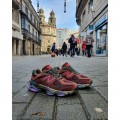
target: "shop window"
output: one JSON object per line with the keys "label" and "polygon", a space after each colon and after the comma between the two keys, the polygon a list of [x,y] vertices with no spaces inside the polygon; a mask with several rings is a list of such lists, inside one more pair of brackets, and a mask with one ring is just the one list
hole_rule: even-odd
{"label": "shop window", "polygon": [[97,37],[96,42],[96,54],[102,54],[106,55],[106,46],[107,32],[107,25],[105,25],[103,26],[96,31],[96,39]]}

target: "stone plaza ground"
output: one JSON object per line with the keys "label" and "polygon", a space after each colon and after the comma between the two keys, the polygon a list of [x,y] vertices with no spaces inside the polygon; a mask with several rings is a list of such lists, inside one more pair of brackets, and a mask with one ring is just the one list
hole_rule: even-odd
{"label": "stone plaza ground", "polygon": [[[94,57],[90,58],[79,56],[75,56],[75,58],[58,56],[59,57],[52,58],[48,55],[43,55],[41,56],[18,56],[12,58],[12,110],[12,114],[13,120],[107,120],[108,118],[108,58],[106,57]],[[54,67],[59,66],[61,67],[63,63],[67,62],[80,73],[85,75],[89,77],[93,80],[93,83],[91,87],[86,89],[78,90],[77,90],[75,94],[69,96],[63,97],[49,96],[43,92],[37,93],[29,92],[26,86],[31,77],[31,73],[33,69],[40,68],[40,69],[46,65],[49,64]]]}

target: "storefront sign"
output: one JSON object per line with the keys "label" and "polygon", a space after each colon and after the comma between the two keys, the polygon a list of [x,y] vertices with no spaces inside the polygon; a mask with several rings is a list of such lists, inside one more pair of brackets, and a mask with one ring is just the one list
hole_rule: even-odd
{"label": "storefront sign", "polygon": [[97,27],[104,22],[104,21],[108,19],[108,13],[107,13],[104,15],[96,22],[95,27]]}
{"label": "storefront sign", "polygon": [[89,25],[88,29],[91,30],[93,30],[93,25]]}

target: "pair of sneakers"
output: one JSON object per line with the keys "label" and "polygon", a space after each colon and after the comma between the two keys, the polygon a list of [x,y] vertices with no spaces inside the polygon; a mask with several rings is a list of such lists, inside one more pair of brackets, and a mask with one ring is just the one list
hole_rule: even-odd
{"label": "pair of sneakers", "polygon": [[47,94],[48,95],[52,96],[54,95],[61,96],[65,96],[74,93],[76,89],[88,87],[92,84],[92,80],[89,78],[83,75],[82,75],[75,70],[69,65],[71,64],[65,63],[64,65],[63,63],[61,70],[59,67],[55,67],[53,68],[49,65],[47,65],[41,69],[43,70],[41,72],[39,69],[33,70],[31,79],[29,83],[28,84],[28,89],[34,92],[40,92],[41,90],[45,90]]}

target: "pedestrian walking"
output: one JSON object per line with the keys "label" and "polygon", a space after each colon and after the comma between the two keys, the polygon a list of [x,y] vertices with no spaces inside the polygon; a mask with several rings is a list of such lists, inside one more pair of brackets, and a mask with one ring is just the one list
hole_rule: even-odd
{"label": "pedestrian walking", "polygon": [[52,53],[55,53],[55,43],[53,43],[51,50]]}
{"label": "pedestrian walking", "polygon": [[70,56],[73,57],[74,57],[75,53],[75,47],[77,43],[76,39],[75,39],[74,35],[71,35],[71,36],[68,42],[70,43]]}
{"label": "pedestrian walking", "polygon": [[94,41],[92,37],[89,35],[91,34],[87,35],[86,40],[86,45],[87,53],[88,55],[86,56],[91,57],[91,54],[92,44]]}
{"label": "pedestrian walking", "polygon": [[86,50],[86,41],[83,41],[82,46],[82,54],[84,57]]}
{"label": "pedestrian walking", "polygon": [[63,56],[65,55],[67,58],[67,46],[65,42],[64,42],[62,46]]}
{"label": "pedestrian walking", "polygon": [[55,57],[55,43],[53,43],[51,50],[51,57]]}

